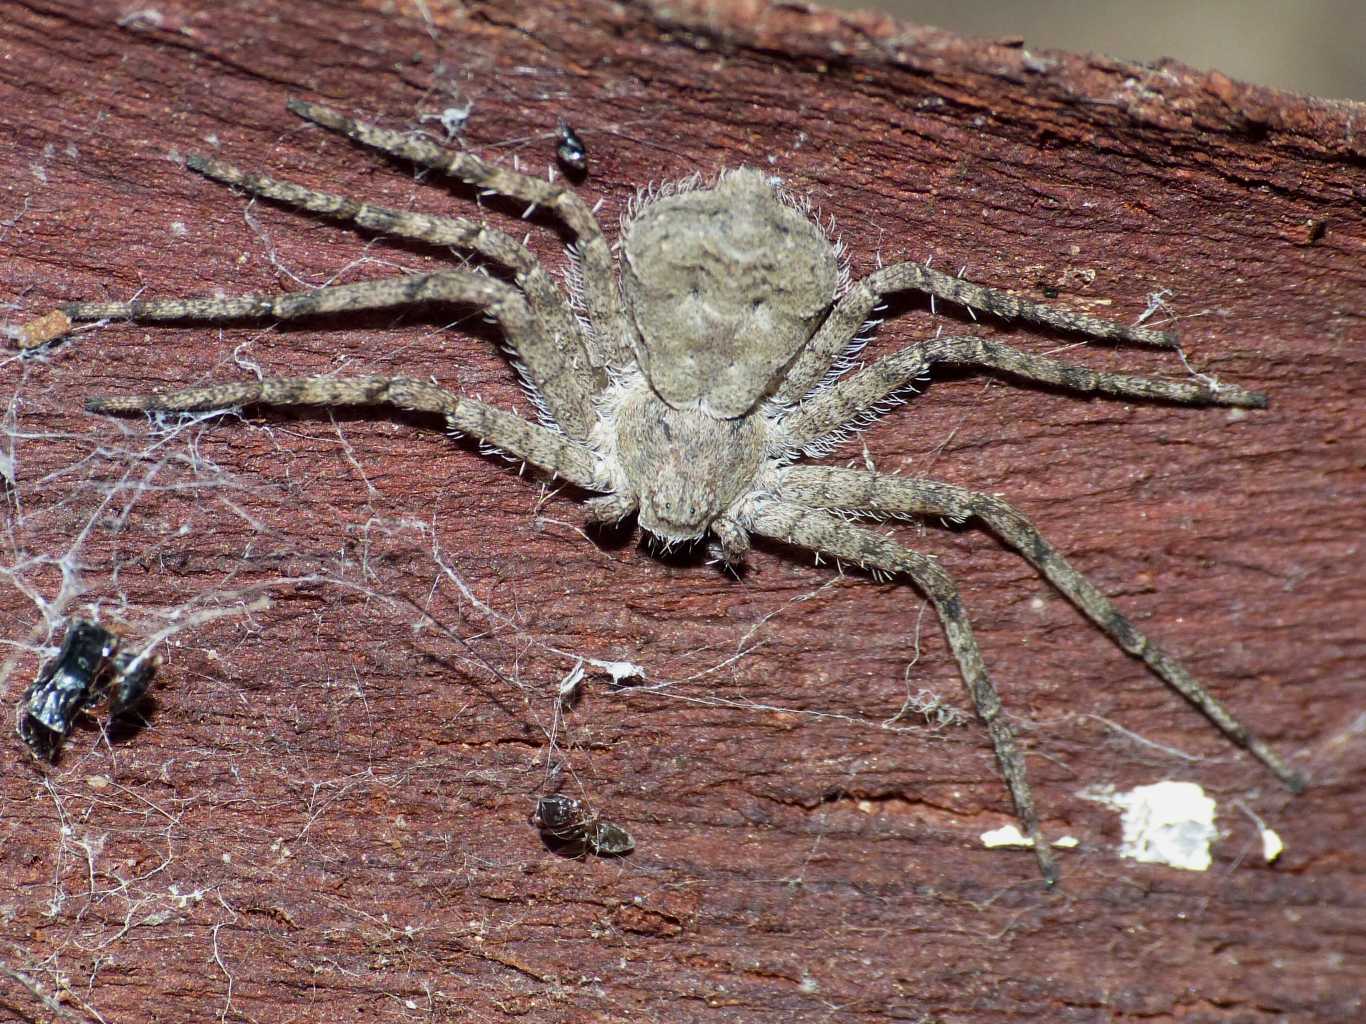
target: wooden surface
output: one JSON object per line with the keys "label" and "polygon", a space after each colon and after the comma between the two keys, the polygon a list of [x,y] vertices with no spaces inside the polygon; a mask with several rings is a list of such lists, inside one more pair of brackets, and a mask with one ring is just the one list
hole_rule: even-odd
{"label": "wooden surface", "polygon": [[[254,373],[401,372],[527,409],[493,331],[463,310],[226,328],[106,325],[33,359],[4,358],[1,451],[12,460],[0,583],[5,701],[16,702],[62,616],[97,613],[140,637],[171,628],[147,727],[103,737],[91,722],[50,770],[6,739],[0,843],[0,1020],[51,1019],[33,992],[57,994],[66,1019],[300,1021],[1356,1021],[1366,983],[1366,892],[1362,396],[1366,391],[1366,108],[1275,94],[1174,65],[1148,67],[989,43],[789,5],[442,4],[280,0],[203,4],[163,0],[135,18],[126,3],[0,0],[0,316],[18,323],[66,300],[293,288],[439,265],[442,255],[376,240],[234,194],[183,169],[192,151],[391,205],[471,214],[472,195],[302,125],[283,108],[297,94],[397,128],[471,102],[465,145],[538,171],[552,162],[555,119],[567,116],[590,150],[585,194],[610,230],[638,186],[744,162],[770,168],[837,221],[855,275],[909,257],[1075,309],[1132,321],[1164,290],[1195,369],[1272,394],[1271,409],[1249,415],[1092,401],[951,372],[861,436],[874,463],[1007,495],[1133,616],[1313,780],[1295,799],[982,532],[898,525],[900,537],[940,556],[960,581],[989,663],[1025,741],[1047,832],[1078,837],[1058,890],[1044,893],[1028,853],[983,849],[979,833],[1013,821],[988,741],[979,727],[884,726],[910,691],[968,706],[937,626],[911,588],[838,575],[803,555],[761,545],[738,581],[698,558],[656,559],[628,532],[584,537],[580,504],[410,417],[263,411],[165,430],[81,413],[84,396]],[[1220,803],[1213,867],[1196,873],[1120,858],[1118,816],[1084,794],[1167,779],[1197,782]],[[911,296],[896,300],[871,350],[883,353],[939,329],[973,329],[1101,367],[1179,374],[1170,356],[971,320]],[[550,755],[571,776],[564,787],[631,831],[637,851],[620,861],[556,857],[527,822]],[[579,657],[640,664],[645,682],[617,692],[591,671],[582,703],[556,724],[555,689]],[[553,223],[490,200],[487,217],[521,232],[552,269],[565,262]],[[1255,814],[1287,844],[1275,866],[1262,863]],[[863,462],[857,441],[830,460]]]}

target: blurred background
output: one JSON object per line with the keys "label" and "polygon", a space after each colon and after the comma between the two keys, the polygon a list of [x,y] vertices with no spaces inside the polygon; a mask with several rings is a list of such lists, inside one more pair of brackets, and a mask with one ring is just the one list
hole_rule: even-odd
{"label": "blurred background", "polygon": [[1095,52],[1132,61],[1150,62],[1166,55],[1199,69],[1216,69],[1235,79],[1326,98],[1366,100],[1366,0],[1049,0],[817,0],[829,8],[882,10],[904,21],[927,24],[962,34],[985,37],[1024,37],[1027,48]]}

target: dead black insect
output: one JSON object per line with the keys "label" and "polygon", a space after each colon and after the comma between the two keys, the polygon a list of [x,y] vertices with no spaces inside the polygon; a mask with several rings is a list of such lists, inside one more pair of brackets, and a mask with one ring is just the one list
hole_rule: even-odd
{"label": "dead black insect", "polygon": [[69,627],[57,657],[46,663],[21,700],[18,732],[28,746],[41,756],[51,756],[72,727],[75,717],[90,703],[99,677],[118,644],[113,634],[95,624],[78,620]]}
{"label": "dead black insect", "polygon": [[566,172],[576,176],[586,175],[588,166],[586,147],[568,122],[562,118],[558,121],[556,154],[559,162]]}
{"label": "dead black insect", "polygon": [[585,807],[582,801],[559,794],[539,798],[531,820],[546,840],[559,845],[581,847],[586,851],[598,856],[619,856],[634,850],[634,840],[624,828],[611,822],[604,821]]}
{"label": "dead black insect", "polygon": [[20,701],[17,728],[18,735],[36,756],[50,761],[56,755],[81,712],[108,698],[111,718],[122,714],[139,702],[145,694],[160,659],[145,652],[137,653],[119,652],[120,637],[97,623],[77,619],[69,626],[58,655],[43,665],[34,682],[28,687]]}

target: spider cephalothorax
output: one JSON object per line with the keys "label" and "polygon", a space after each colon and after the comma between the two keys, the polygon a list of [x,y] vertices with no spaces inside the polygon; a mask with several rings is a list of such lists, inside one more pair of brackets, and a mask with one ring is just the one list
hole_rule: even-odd
{"label": "spider cephalothorax", "polygon": [[823,553],[871,572],[906,575],[933,602],[980,717],[988,729],[1019,815],[1047,880],[1057,877],[1052,855],[1041,833],[1022,759],[953,581],[936,560],[850,522],[850,514],[977,519],[1029,562],[1121,648],[1141,660],[1294,790],[1302,779],[1199,685],[1182,665],[1146,638],[1021,515],[997,497],[932,480],[794,463],[798,453],[822,453],[941,362],[982,369],[1079,393],[1192,404],[1263,407],[1263,396],[1201,377],[1177,381],[1102,373],[1025,352],[983,336],[961,335],[916,342],[853,373],[840,363],[884,294],[915,289],[971,307],[1093,337],[1174,346],[1170,336],[1039,305],[907,262],[887,266],[847,287],[837,245],[775,180],[751,168],[729,171],[705,188],[695,180],[642,197],[622,227],[620,270],[590,208],[570,189],[295,100],[289,109],[318,125],[492,192],[553,210],[576,236],[577,306],[522,244],[480,222],[386,209],[246,172],[214,160],[190,158],[192,169],[252,193],[399,237],[472,251],[513,271],[514,284],[462,269],[275,295],[67,305],[19,331],[20,344],[35,345],[62,336],[75,320],[285,318],[433,302],[480,306],[499,322],[542,409],[542,426],[427,382],[399,377],[269,379],[89,401],[92,412],[203,410],[252,404],[393,405],[443,415],[450,427],[599,495],[589,501],[591,518],[610,521],[635,513],[641,526],[668,543],[714,536],[729,559],[740,558],[754,534]]}

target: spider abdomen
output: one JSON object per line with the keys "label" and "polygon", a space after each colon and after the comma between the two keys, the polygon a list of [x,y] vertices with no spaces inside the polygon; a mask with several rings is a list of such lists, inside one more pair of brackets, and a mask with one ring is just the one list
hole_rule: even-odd
{"label": "spider abdomen", "polygon": [[725,172],[713,187],[676,191],[647,202],[623,227],[622,289],[640,340],[637,359],[657,394],[672,408],[699,407],[719,418],[739,417],[752,411],[811,336],[835,296],[841,275],[835,245],[772,178],[751,167]]}

